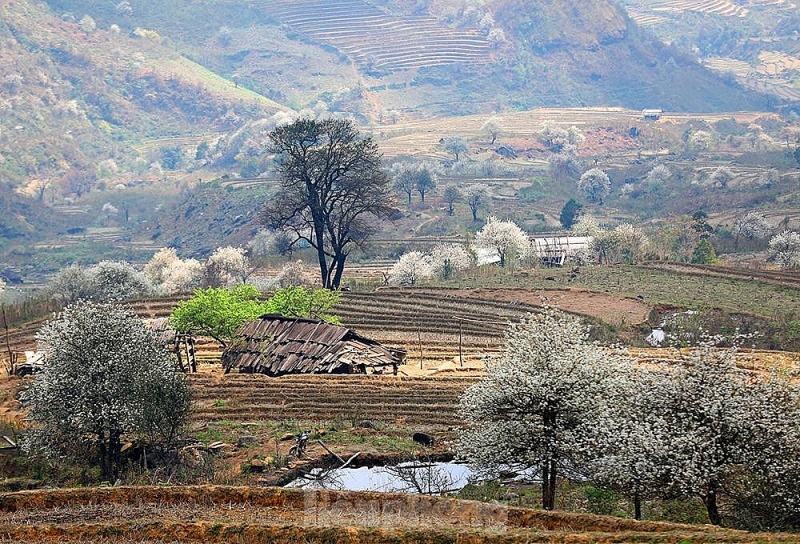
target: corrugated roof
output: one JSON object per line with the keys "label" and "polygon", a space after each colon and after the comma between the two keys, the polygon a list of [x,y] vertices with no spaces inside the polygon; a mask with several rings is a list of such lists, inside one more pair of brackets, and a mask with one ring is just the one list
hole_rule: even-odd
{"label": "corrugated roof", "polygon": [[400,350],[392,350],[381,345],[377,341],[364,337],[349,329],[322,321],[302,318],[292,318],[276,315],[265,315],[256,320],[245,324],[222,355],[222,361],[227,373],[237,368],[239,372],[262,373],[274,376],[299,373],[343,373],[360,372],[359,367],[372,368],[403,364],[405,354]]}

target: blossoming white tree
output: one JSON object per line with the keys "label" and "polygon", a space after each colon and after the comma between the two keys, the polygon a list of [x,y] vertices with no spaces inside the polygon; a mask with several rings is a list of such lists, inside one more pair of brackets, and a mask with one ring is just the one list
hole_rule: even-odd
{"label": "blossoming white tree", "polygon": [[665,462],[669,454],[669,431],[659,409],[659,402],[665,397],[668,387],[662,374],[644,369],[632,370],[623,376],[628,379],[620,381],[618,391],[623,393],[607,403],[602,425],[599,429],[598,449],[600,453],[592,463],[589,473],[594,483],[614,489],[633,501],[635,519],[642,519],[642,500],[658,496],[661,484],[668,479],[669,464]]}
{"label": "blossoming white tree", "polygon": [[529,316],[517,324],[512,324],[506,333],[505,350],[498,360],[487,360],[488,376],[466,390],[460,401],[460,412],[467,426],[460,432],[458,453],[479,469],[495,473],[504,468],[534,470],[542,481],[542,504],[545,509],[554,509],[556,482],[559,477],[578,475],[594,454],[597,430],[605,412],[604,399],[615,397],[616,380],[629,365],[622,357],[607,352],[588,341],[586,328],[578,318],[548,308],[543,313]]}
{"label": "blossoming white tree", "polygon": [[156,288],[161,292],[168,294],[188,292],[199,287],[204,274],[204,266],[198,261],[194,259],[183,260],[178,257],[176,251],[172,248],[161,248],[144,267],[144,272]]}
{"label": "blossoming white tree", "polygon": [[643,259],[649,248],[649,240],[642,229],[628,222],[616,226],[614,230],[619,240],[622,260],[628,263],[634,264]]}
{"label": "blossoming white tree", "polygon": [[602,205],[606,196],[611,192],[611,182],[608,174],[599,168],[592,168],[582,174],[578,181],[578,186],[586,195],[590,202],[596,203]]}
{"label": "blossoming white tree", "polygon": [[436,275],[445,280],[451,278],[454,273],[468,268],[473,264],[473,260],[472,256],[464,246],[459,244],[438,244],[431,251],[429,261],[432,275]]}
{"label": "blossoming white tree", "polygon": [[114,481],[121,469],[121,451],[123,436],[161,444],[173,441],[187,420],[191,403],[191,392],[183,374],[178,372],[169,354],[138,316],[118,304],[79,301],[43,326],[37,336],[37,348],[47,355],[43,371],[19,395],[28,409],[29,426],[23,446],[28,452],[40,454],[53,462],[68,461],[97,462],[106,481]]}
{"label": "blossoming white tree", "polygon": [[506,265],[507,257],[512,254],[523,257],[530,246],[530,240],[526,233],[512,221],[498,220],[495,216],[490,216],[485,224],[476,234],[473,245],[476,249],[486,249],[495,251],[499,254],[501,268]]}
{"label": "blossoming white tree", "polygon": [[758,239],[764,239],[770,236],[772,232],[772,227],[766,219],[763,214],[755,211],[751,211],[737,218],[734,223],[733,228],[733,233],[735,237],[735,247],[737,247],[741,238],[753,240]]}
{"label": "blossoming white tree", "polygon": [[[660,414],[667,435],[662,439],[668,446],[668,454],[660,457],[659,462],[668,477],[664,485],[666,494],[681,496],[697,496],[704,503],[711,523],[720,524],[722,520],[717,498],[726,491],[729,483],[742,476],[742,469],[762,467],[773,470],[786,461],[773,455],[782,450],[780,441],[771,440],[775,430],[789,432],[791,437],[798,436],[796,419],[800,411],[796,403],[788,413],[765,401],[778,398],[775,394],[759,395],[760,388],[753,386],[754,379],[735,365],[736,348],[718,349],[710,342],[705,342],[689,351],[676,354],[680,364],[672,365],[665,373],[667,387],[655,410]],[[797,399],[797,393],[783,388],[784,394]]]}
{"label": "blossoming white tree", "polygon": [[209,258],[206,264],[207,272],[207,281],[209,285],[216,286],[222,286],[238,284],[244,284],[252,271],[248,257],[244,248],[227,246],[225,247],[217,248]]}
{"label": "blossoming white tree", "polygon": [[432,273],[429,256],[417,251],[413,251],[403,254],[400,258],[393,266],[388,275],[388,281],[393,284],[400,285],[414,285],[423,278],[431,277]]}
{"label": "blossoming white tree", "polygon": [[771,254],[770,258],[785,269],[797,268],[800,264],[800,234],[789,230],[785,230],[781,233],[777,234],[770,239],[769,248]]}
{"label": "blossoming white tree", "polygon": [[119,261],[102,261],[93,267],[85,268],[78,265],[71,265],[59,271],[53,277],[45,288],[45,294],[67,304],[82,299],[89,299],[99,301],[122,300],[149,296],[154,293],[154,286],[145,274],[135,269],[130,263]]}

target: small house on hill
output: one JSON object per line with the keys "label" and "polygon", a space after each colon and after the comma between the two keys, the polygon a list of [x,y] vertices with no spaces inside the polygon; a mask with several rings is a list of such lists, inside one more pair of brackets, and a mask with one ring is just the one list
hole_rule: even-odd
{"label": "small house on hill", "polygon": [[390,369],[396,374],[399,365],[405,362],[406,351],[387,348],[375,341],[360,335],[350,329],[313,319],[294,318],[277,315],[265,315],[256,320],[245,324],[222,354],[222,362],[226,373],[236,370],[241,373],[261,373],[273,376],[306,373],[329,373],[333,374],[368,373],[380,374]]}

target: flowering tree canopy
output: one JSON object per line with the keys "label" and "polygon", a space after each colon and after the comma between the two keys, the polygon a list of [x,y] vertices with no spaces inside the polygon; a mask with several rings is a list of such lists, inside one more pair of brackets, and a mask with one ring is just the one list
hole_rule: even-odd
{"label": "flowering tree canopy", "polygon": [[431,251],[429,261],[432,274],[445,279],[451,278],[454,273],[469,268],[473,263],[473,257],[463,245],[459,244],[437,244]]}
{"label": "flowering tree canopy", "polygon": [[419,280],[429,277],[433,274],[429,256],[421,252],[415,251],[403,254],[400,258],[392,267],[388,275],[388,281],[393,284],[400,285],[415,285]]}
{"label": "flowering tree canopy", "polygon": [[770,258],[785,269],[796,268],[800,265],[800,234],[792,231],[785,230],[781,233],[777,234],[770,239],[769,248],[771,254]]}
{"label": "flowering tree canopy", "polygon": [[208,284],[214,286],[225,286],[245,283],[252,270],[244,248],[227,246],[216,249],[206,263]]}
{"label": "flowering tree canopy", "polygon": [[98,461],[105,480],[114,481],[121,468],[121,439],[126,436],[150,442],[171,443],[187,420],[191,403],[191,392],[183,374],[178,372],[172,358],[138,316],[118,304],[79,301],[42,326],[37,336],[37,348],[46,354],[44,369],[19,396],[29,409],[28,418],[30,425],[23,446],[28,452],[41,454],[52,461],[61,459]]}
{"label": "flowering tree canopy", "polygon": [[119,261],[102,261],[95,266],[88,268],[84,268],[78,265],[71,265],[56,273],[45,288],[45,292],[50,296],[68,304],[81,299],[89,299],[99,301],[121,300],[144,297],[152,295],[155,289],[152,283],[145,274],[135,269],[130,263]]}
{"label": "flowering tree canopy", "polygon": [[493,250],[497,252],[500,258],[500,266],[505,267],[507,255],[513,253],[523,257],[531,244],[527,234],[512,221],[506,221],[498,220],[495,216],[490,216],[487,220],[486,224],[476,234],[473,244],[476,248]]}
{"label": "flowering tree canopy", "polygon": [[592,168],[582,174],[578,181],[578,186],[586,195],[590,202],[599,204],[603,204],[605,197],[611,192],[611,182],[608,174],[599,168]]}
{"label": "flowering tree canopy", "polygon": [[545,509],[554,509],[556,481],[558,477],[576,475],[594,449],[594,439],[605,409],[604,400],[615,397],[615,380],[627,366],[622,358],[609,353],[589,342],[587,329],[578,318],[548,308],[542,314],[530,315],[518,324],[512,324],[506,333],[505,350],[498,360],[487,360],[488,376],[466,390],[460,401],[460,412],[467,425],[460,435],[458,450],[460,455],[480,469],[496,472],[503,468],[515,468],[535,471],[543,482],[542,502]]}

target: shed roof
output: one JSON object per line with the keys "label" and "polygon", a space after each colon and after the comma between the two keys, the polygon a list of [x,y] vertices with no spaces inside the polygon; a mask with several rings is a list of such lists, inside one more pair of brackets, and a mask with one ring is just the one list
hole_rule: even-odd
{"label": "shed roof", "polygon": [[252,373],[262,373],[274,376],[301,373],[344,373],[357,372],[360,366],[378,368],[403,364],[405,352],[384,347],[376,341],[360,335],[350,329],[313,319],[293,318],[277,315],[263,315],[257,320],[246,323],[238,332],[236,337],[222,354],[222,362],[227,372],[237,368],[239,372]]}

